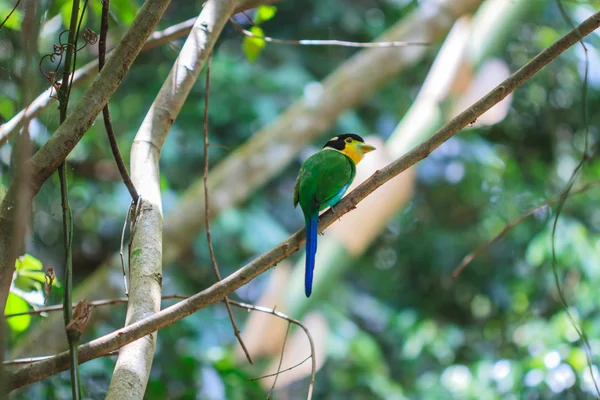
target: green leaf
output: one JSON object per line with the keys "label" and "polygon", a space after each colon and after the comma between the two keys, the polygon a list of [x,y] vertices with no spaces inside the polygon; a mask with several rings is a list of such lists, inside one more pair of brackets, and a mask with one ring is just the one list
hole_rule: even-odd
{"label": "green leaf", "polygon": [[258,7],[255,22],[256,25],[258,25],[273,18],[276,14],[277,8],[276,6],[268,5],[262,5]]}
{"label": "green leaf", "polygon": [[[16,9],[12,13],[10,17],[4,24],[1,28],[5,28],[15,30],[20,30],[21,28],[23,16],[20,10]],[[0,4],[0,22],[4,21],[5,18],[10,14],[13,9],[13,5]]]}
{"label": "green leaf", "polygon": [[[0,98],[0,117],[4,118],[6,120],[10,119],[15,113],[15,103],[8,98],[7,97],[4,97]],[[0,18],[2,18],[1,15]]]}
{"label": "green leaf", "polygon": [[[246,57],[250,62],[255,62],[262,50],[265,46],[265,40],[246,36],[243,41],[242,45],[243,51]],[[254,25],[250,30],[254,35],[264,37],[264,33],[262,29]]]}
{"label": "green leaf", "polygon": [[21,290],[26,292],[37,291],[42,291],[42,285],[38,282],[26,276],[23,276],[23,274],[19,273],[14,281],[14,286]]}
{"label": "green leaf", "polygon": [[[36,271],[40,271],[43,269],[43,265],[41,261],[34,257],[28,254],[25,254],[17,259],[15,267],[17,272],[19,272],[22,270]],[[43,283],[43,278],[42,281]]]}
{"label": "green leaf", "polygon": [[[9,293],[5,309],[5,314],[13,314],[25,312],[29,310],[29,306],[27,302],[20,297],[12,293]],[[12,330],[18,333],[25,331],[28,327],[30,323],[31,319],[31,315],[22,315],[24,316],[13,317],[7,319],[8,324]]]}
{"label": "green leaf", "polygon": [[41,271],[32,271],[24,270],[19,272],[19,276],[25,277],[30,279],[36,281],[43,283],[45,282],[45,272]]}

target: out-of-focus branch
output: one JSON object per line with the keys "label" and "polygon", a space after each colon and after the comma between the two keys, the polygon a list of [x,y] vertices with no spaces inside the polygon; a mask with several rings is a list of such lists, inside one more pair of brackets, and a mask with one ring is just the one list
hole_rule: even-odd
{"label": "out-of-focus branch", "polygon": [[[212,50],[221,31],[234,9],[237,0],[207,0],[180,53],[136,135],[131,150],[131,168],[133,181],[142,199],[140,214],[133,217],[132,239],[130,251],[130,284],[126,326],[150,317],[160,310],[162,283],[162,208],[159,165],[160,153],[169,131],[182,106]],[[147,385],[156,345],[156,333],[152,333],[143,339],[129,344],[121,349],[107,394],[106,399],[142,399]]]}
{"label": "out-of-focus branch", "polygon": [[[29,78],[35,73],[33,69],[35,53],[37,47],[38,27],[38,9],[36,0],[26,0],[24,6],[24,17],[21,41],[23,58],[21,83],[22,104],[26,105],[30,103],[34,93],[33,80]],[[29,199],[29,188],[30,172],[27,162],[32,153],[32,147],[29,129],[29,120],[26,120],[15,147],[12,159],[12,166],[15,173],[14,177],[17,187],[15,191],[17,199]],[[26,233],[29,219],[28,217],[32,201],[25,200],[17,202],[13,214],[13,223],[10,227],[13,243],[7,250],[10,252],[9,258],[14,259],[24,253]],[[4,365],[6,329],[8,325],[3,322],[0,328],[0,359]],[[0,367],[0,393],[6,393],[6,384],[3,364]],[[0,298],[5,300],[8,296],[8,292],[1,292]],[[15,7],[0,26],[6,22],[18,5],[18,0]],[[5,306],[4,300],[0,300],[1,306],[0,310],[4,310]],[[2,289],[10,290],[10,285]]]}
{"label": "out-of-focus branch", "polygon": [[331,39],[323,40],[305,39],[293,40],[279,39],[266,36],[259,36],[243,28],[243,27],[236,23],[234,19],[230,19],[231,24],[235,27],[236,30],[246,36],[274,44],[287,45],[310,46],[336,46],[343,47],[366,48],[383,48],[392,47],[421,46],[431,45],[431,43],[412,42],[402,41],[365,42],[359,42]]}
{"label": "out-of-focus branch", "polygon": [[[464,269],[476,258],[485,252],[489,247],[503,239],[512,229],[530,216],[558,202],[562,198],[562,194],[547,201],[542,204],[527,211],[518,217],[507,223],[500,233],[490,239],[475,250],[464,257],[457,267],[456,266],[452,273],[452,278],[457,278]],[[596,188],[600,185],[600,181],[594,181],[596,182],[591,182],[571,191],[568,195],[568,197],[585,192],[592,189]]]}
{"label": "out-of-focus branch", "polygon": [[[600,26],[600,11],[587,19],[578,26],[542,52],[490,92],[435,133],[432,137],[372,176],[346,197],[337,205],[335,215],[330,209],[320,217],[319,232],[323,231],[340,217],[353,209],[357,203],[398,174],[426,157],[439,146],[499,102],[542,68],[578,41],[580,36],[586,36]],[[80,347],[80,362],[84,362],[121,347],[157,330],[161,329],[209,305],[221,300],[227,295],[291,255],[305,242],[305,233],[302,229],[288,239],[221,281],[188,299],[160,311],[152,316],[94,340]],[[11,389],[17,388],[65,369],[68,365],[68,353],[61,353],[51,360],[45,360],[14,372],[10,375]]]}
{"label": "out-of-focus branch", "polygon": [[[16,199],[17,186],[13,183],[8,190],[6,195],[0,206],[0,293],[8,293],[14,268],[15,259],[9,255],[13,239],[10,233],[13,221],[13,209],[18,201],[29,201],[39,190],[42,184],[57,168],[65,159],[94,121],[102,109],[121,82],[148,37],[159,20],[170,1],[166,0],[147,0],[142,7],[123,39],[119,44],[98,77],[87,91],[83,95],[66,119],[47,142],[27,163],[31,171],[30,188],[30,199]],[[4,306],[5,298],[1,298],[0,305]]]}
{"label": "out-of-focus branch", "polygon": [[[208,117],[210,93],[210,75],[212,56],[210,54],[206,70],[205,91],[205,100],[203,118],[203,128],[204,138],[203,142],[204,158],[204,170],[203,174],[204,186],[205,207],[204,211],[205,215],[205,230],[210,257],[213,270],[218,281],[222,280],[212,242],[211,232],[209,219],[210,207],[210,196],[207,185],[209,172],[209,144],[208,121]],[[240,331],[235,320],[228,297],[226,295],[224,302],[233,328],[234,334],[240,345],[249,363],[253,364],[252,358],[240,334]]]}
{"label": "out-of-focus branch", "polygon": [[[36,117],[55,102],[57,98],[51,97],[52,92],[52,88],[50,88],[42,93],[25,109],[16,114],[13,118],[0,126],[0,147],[4,145],[21,127],[26,118],[30,120]],[[171,26],[161,31],[154,32],[148,39],[140,51],[149,50],[185,36],[189,33],[197,18],[192,18],[183,22]],[[95,76],[98,68],[98,60],[93,60],[84,66],[76,70],[72,78],[72,86],[78,86],[87,80]],[[261,4],[269,4],[278,2],[278,0],[239,0],[234,13],[238,13],[253,8],[257,7]],[[108,56],[113,52],[111,51]]]}

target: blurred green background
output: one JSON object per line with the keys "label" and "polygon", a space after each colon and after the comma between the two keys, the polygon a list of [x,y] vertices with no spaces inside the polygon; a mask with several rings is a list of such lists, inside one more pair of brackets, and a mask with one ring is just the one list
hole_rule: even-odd
{"label": "blurred green background", "polygon": [[[388,221],[386,227],[361,257],[352,259],[337,280],[326,283],[329,293],[311,300],[307,308],[318,310],[328,321],[326,361],[317,374],[314,397],[320,399],[583,399],[595,397],[582,344],[559,301],[551,267],[550,234],[556,208],[543,208],[474,260],[456,280],[450,276],[463,257],[500,232],[505,224],[560,193],[581,156],[586,128],[583,118],[582,83],[585,64],[584,52],[576,45],[516,91],[506,117],[496,124],[471,128],[453,138],[418,165],[414,193],[405,208]],[[210,122],[211,144],[210,162],[214,167],[247,140],[359,50],[340,47],[267,46],[254,55],[241,35],[228,23],[216,45],[212,67]],[[388,139],[415,99],[443,42],[428,45],[425,57],[337,119],[337,123],[298,155],[294,162],[236,207],[226,209],[212,223],[214,244],[222,275],[230,274],[303,226],[301,211],[292,209],[292,187],[301,162],[333,135],[347,131]],[[214,305],[160,331],[146,399],[253,399],[266,397],[266,390],[249,378],[259,376],[268,359],[259,359],[254,368],[234,358],[236,342],[223,306]],[[95,123],[69,157],[70,198],[74,216],[74,274],[78,286],[119,248],[122,223],[131,200],[116,171],[102,122]],[[433,1],[398,0],[332,1],[311,0],[303,2],[284,1],[276,5],[276,16],[260,25],[267,36],[288,39],[339,39],[368,42],[411,13],[431,10]],[[569,199],[559,218],[556,239],[558,270],[566,297],[589,338],[594,356],[600,354],[600,318],[596,288],[600,285],[600,190],[591,190]],[[202,122],[204,78],[200,76],[166,140],[161,159],[164,215],[177,207],[182,192],[203,175]],[[183,44],[181,39],[141,54],[110,102],[113,123],[124,159],[128,162],[132,139]],[[514,71],[570,29],[554,1],[531,0],[488,51]],[[35,198],[27,251],[62,276],[61,212],[58,176],[52,176]],[[0,32],[0,122],[8,122],[21,108],[21,83],[27,78],[39,93],[48,86],[41,76],[23,77],[19,13]],[[199,232],[192,244],[164,271],[164,294],[196,293],[214,282],[204,234]],[[585,165],[578,184],[600,179],[600,162],[596,159],[600,121],[600,37],[597,32],[587,37],[590,72],[587,95],[591,160]],[[39,1],[42,21],[38,44],[39,58],[48,51],[63,28],[69,1]],[[103,399],[115,361],[105,357],[82,365],[85,398]],[[13,398],[64,399],[71,395],[67,371],[18,391]],[[113,47],[137,13],[141,0],[113,0],[109,48]],[[35,147],[42,146],[58,125],[58,113],[54,105],[30,124]],[[172,3],[158,26],[160,30],[199,14],[201,0]],[[125,306],[115,306],[85,332],[90,340],[123,325]],[[10,325],[7,353],[44,325],[44,317]],[[578,24],[598,8],[598,1],[564,1],[569,16]],[[0,194],[11,183],[12,140],[0,149]],[[256,303],[273,272],[268,272],[237,292],[237,298]],[[285,399],[305,398],[308,378],[276,390],[275,397]],[[86,25],[98,32],[100,1],[91,1]],[[95,57],[98,46],[89,46],[77,56],[79,66]],[[449,95],[440,105],[446,119],[459,98]],[[13,2],[0,0],[0,17],[6,15]],[[49,305],[61,302],[61,288],[50,297]],[[235,20],[249,29],[248,21],[238,14]],[[249,314],[235,312],[241,326]],[[72,89],[75,102],[85,88]],[[29,294],[28,302],[39,302],[39,296]]]}

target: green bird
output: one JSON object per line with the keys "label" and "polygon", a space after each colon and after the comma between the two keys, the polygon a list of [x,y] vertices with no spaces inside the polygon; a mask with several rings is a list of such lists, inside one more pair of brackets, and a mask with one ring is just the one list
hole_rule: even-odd
{"label": "green bird", "polygon": [[308,158],[301,167],[295,184],[293,201],[295,208],[299,203],[304,214],[306,227],[306,255],[305,278],[305,293],[308,298],[311,294],[315,259],[317,247],[318,212],[328,207],[332,207],[340,201],[353,181],[356,173],[356,166],[362,159],[366,153],[373,151],[375,147],[365,143],[359,135],[353,134],[343,134],[331,138],[320,151]]}

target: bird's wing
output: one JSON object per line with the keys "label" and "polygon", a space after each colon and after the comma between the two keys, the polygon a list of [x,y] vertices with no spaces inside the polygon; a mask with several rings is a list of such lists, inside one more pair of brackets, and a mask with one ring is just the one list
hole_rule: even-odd
{"label": "bird's wing", "polygon": [[355,174],[355,164],[350,158],[341,153],[334,150],[323,150],[311,156],[304,164],[299,175],[297,186],[298,188],[298,199],[303,209],[312,209],[317,210],[323,205],[337,197],[341,198],[353,179]]}

